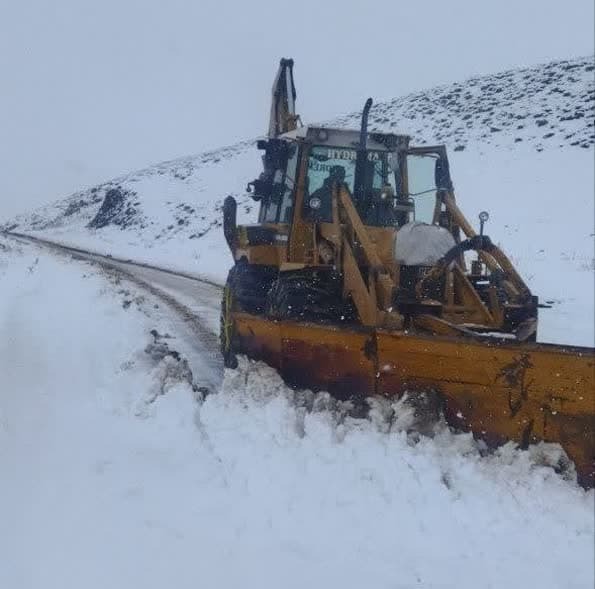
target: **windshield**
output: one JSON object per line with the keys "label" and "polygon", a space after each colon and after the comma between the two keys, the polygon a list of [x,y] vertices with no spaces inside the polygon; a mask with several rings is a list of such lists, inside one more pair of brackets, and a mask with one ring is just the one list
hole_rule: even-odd
{"label": "windshield", "polygon": [[[356,149],[338,147],[313,146],[310,152],[308,164],[308,176],[306,206],[311,198],[315,198],[316,205],[320,207],[317,217],[321,220],[328,222],[332,221],[331,206],[331,195],[332,187],[335,181],[345,183],[353,196],[357,153]],[[395,188],[394,175],[389,172],[386,152],[376,151],[369,151],[365,183],[367,192],[376,190],[380,192],[387,184]],[[367,202],[360,202],[355,198],[355,205],[365,221]]]}
{"label": "windshield", "polygon": [[308,165],[308,183],[309,195],[320,189],[330,175],[331,169],[335,169],[339,167],[343,168],[344,174],[343,180],[353,194],[355,170],[356,151],[348,149],[339,149],[324,147],[313,147],[310,153]]}

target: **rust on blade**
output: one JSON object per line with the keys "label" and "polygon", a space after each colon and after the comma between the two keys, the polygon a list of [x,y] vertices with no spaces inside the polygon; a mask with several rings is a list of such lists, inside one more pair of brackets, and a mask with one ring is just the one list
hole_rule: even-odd
{"label": "rust on blade", "polygon": [[238,352],[263,361],[277,369],[290,385],[327,391],[337,397],[344,399],[354,395],[370,396],[375,394],[375,356],[369,352],[371,331],[347,332],[339,328],[308,323],[308,330],[298,323],[273,321],[237,312],[235,316],[235,326]]}

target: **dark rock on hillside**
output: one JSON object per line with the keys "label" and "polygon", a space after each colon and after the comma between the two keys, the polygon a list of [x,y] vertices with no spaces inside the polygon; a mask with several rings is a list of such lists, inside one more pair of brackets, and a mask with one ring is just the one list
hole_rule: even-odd
{"label": "dark rock on hillside", "polygon": [[88,223],[87,227],[97,229],[105,227],[109,225],[116,225],[123,229],[138,223],[136,217],[137,211],[134,203],[129,202],[137,194],[118,186],[107,191],[102,204],[94,218]]}

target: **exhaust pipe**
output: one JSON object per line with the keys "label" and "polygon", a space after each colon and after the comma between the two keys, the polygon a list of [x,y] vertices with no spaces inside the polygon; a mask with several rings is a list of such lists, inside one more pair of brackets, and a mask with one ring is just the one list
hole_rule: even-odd
{"label": "exhaust pipe", "polygon": [[368,98],[363,109],[361,122],[359,143],[357,150],[354,184],[354,195],[357,199],[361,199],[365,198],[366,173],[367,155],[367,134],[369,113],[373,102],[372,98]]}
{"label": "exhaust pipe", "polygon": [[367,137],[367,133],[369,113],[373,102],[372,98],[368,98],[364,106],[361,123],[360,132],[359,150],[366,150]]}

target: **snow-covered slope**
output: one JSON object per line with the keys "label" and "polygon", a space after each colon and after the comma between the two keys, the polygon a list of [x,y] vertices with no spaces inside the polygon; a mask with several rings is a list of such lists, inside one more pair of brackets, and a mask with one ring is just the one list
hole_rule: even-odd
{"label": "snow-covered slope", "polygon": [[[410,133],[415,143],[445,142],[450,150],[451,166],[458,200],[472,222],[480,210],[487,209],[492,214],[487,233],[510,254],[533,289],[542,299],[554,301],[558,308],[543,315],[541,339],[593,345],[593,202],[593,165],[595,89],[593,57],[554,62],[530,68],[483,76],[376,104],[370,113],[373,128]],[[256,205],[245,192],[245,185],[261,171],[260,156],[251,140],[236,145],[165,163],[111,181],[5,223],[4,227],[43,235],[99,251],[201,273],[222,282],[231,263],[221,230],[221,202],[226,195],[233,194],[239,202],[240,221],[255,220]],[[330,123],[358,127],[359,112],[341,117]],[[307,105],[301,105],[302,114],[307,113]]]}
{"label": "snow-covered slope", "polygon": [[[508,71],[492,75],[471,78],[461,82],[438,87],[374,105],[370,115],[370,129],[375,130],[404,130],[415,138],[418,143],[434,142],[447,144],[455,151],[461,151],[470,145],[487,145],[506,147],[525,142],[538,151],[569,146],[590,149],[595,143],[595,131],[593,124],[595,101],[594,75],[595,65],[593,57],[553,62],[536,67]],[[357,126],[360,119],[360,111],[336,119],[343,126]]]}
{"label": "snow-covered slope", "polygon": [[[404,405],[395,424],[384,420],[379,406],[369,420],[353,420],[325,395],[312,396],[287,389],[273,370],[248,362],[226,375],[221,392],[203,398],[198,388],[204,381],[202,360],[184,337],[184,329],[163,303],[122,279],[99,274],[96,268],[24,247],[22,251],[0,236],[0,522],[0,587],[24,589],[202,587],[323,588],[454,587],[591,587],[593,583],[593,490],[587,492],[554,472],[550,465],[566,468],[557,448],[544,445],[523,453],[508,445],[489,455],[467,435],[455,435],[438,423],[433,439],[407,434],[410,415]],[[163,334],[157,346],[150,330]]]}

